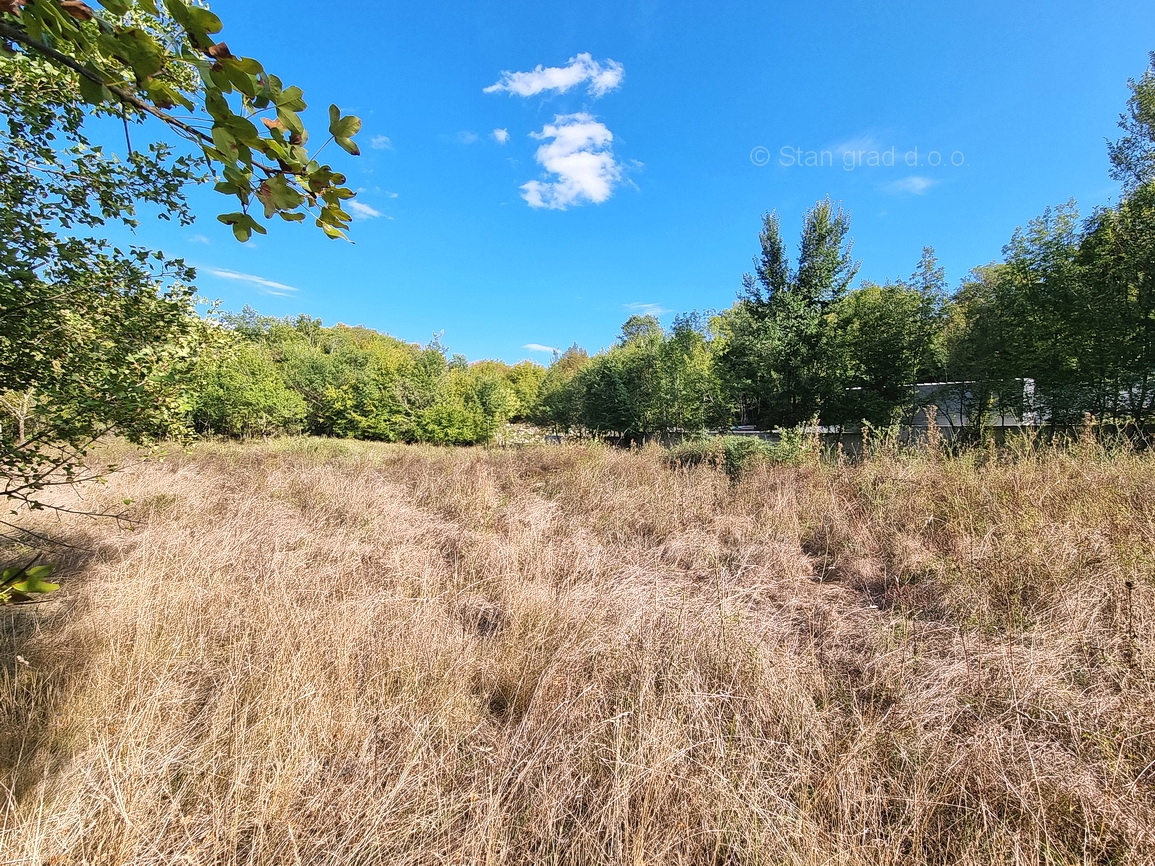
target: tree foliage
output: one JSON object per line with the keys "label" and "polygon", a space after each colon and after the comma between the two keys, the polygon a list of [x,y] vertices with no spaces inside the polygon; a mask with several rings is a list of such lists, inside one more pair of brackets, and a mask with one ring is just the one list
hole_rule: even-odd
{"label": "tree foliage", "polygon": [[267,318],[248,308],[240,314],[222,315],[220,349],[202,358],[197,377],[189,383],[186,399],[192,422],[200,433],[239,436],[298,433],[384,441],[471,444],[489,441],[505,422],[528,417],[536,411],[539,384],[546,372],[529,362],[511,366],[493,360],[470,364],[449,359],[437,338],[423,348],[366,328],[339,325],[329,328],[308,315],[287,319]]}
{"label": "tree foliage", "polygon": [[530,415],[530,420],[557,433],[573,433],[583,429],[584,381],[581,374],[590,359],[587,351],[575,344],[557,356],[544,375],[539,390],[537,405]]}
{"label": "tree foliage", "polygon": [[832,367],[833,342],[830,333],[832,307],[844,296],[859,267],[852,257],[848,216],[828,199],[817,204],[805,214],[797,264],[791,267],[782,242],[778,217],[774,214],[765,215],[760,235],[761,255],[755,259],[755,273],[745,275],[738,305],[718,322],[726,340],[721,362],[734,402],[741,406],[744,419],[771,426],[796,426],[822,410],[837,393],[839,383]]}
{"label": "tree foliage", "polygon": [[1138,80],[1133,79],[1128,82],[1131,93],[1126,112],[1120,116],[1119,127],[1125,132],[1121,138],[1108,146],[1112,177],[1121,182],[1128,193],[1155,181],[1155,51],[1149,55],[1149,66]]}
{"label": "tree foliage", "polygon": [[82,477],[81,455],[87,443],[113,428],[139,440],[172,430],[178,422],[177,382],[187,371],[201,325],[192,312],[192,273],[183,263],[137,247],[121,250],[98,238],[82,236],[112,220],[135,226],[140,208],[152,206],[183,221],[190,219],[180,189],[196,175],[190,162],[157,143],[122,160],[92,144],[84,134],[85,112],[76,102],[69,75],[36,58],[17,55],[0,58],[0,234],[6,241],[0,245],[0,395],[10,417],[0,427],[0,471],[6,497],[35,506],[44,487]]}
{"label": "tree foliage", "polygon": [[[81,100],[99,113],[116,111],[127,124],[152,116],[193,146],[218,176],[216,191],[237,198],[239,209],[219,216],[241,241],[266,230],[256,215],[300,221],[313,214],[316,225],[331,237],[343,237],[351,219],[341,203],[354,195],[341,174],[311,157],[306,147],[308,135],[299,114],[307,107],[300,88],[286,85],[253,57],[234,55],[226,43],[216,38],[223,28],[221,20],[205,6],[183,0],[103,0],[101,12],[78,0],[0,0],[0,44],[9,60],[30,59],[62,76],[72,95],[67,104],[75,114]],[[336,106],[329,106],[329,137],[352,155],[360,152],[352,139],[361,126],[359,118],[342,115]],[[193,119],[179,118],[170,111],[178,107]]]}
{"label": "tree foliage", "polygon": [[941,374],[941,296],[903,283],[880,285],[867,284],[849,293],[834,309],[832,324],[836,349],[832,354],[842,392],[833,398],[824,418],[827,422],[854,427],[865,421],[876,426],[887,426],[899,422],[913,410],[913,383],[937,380]]}

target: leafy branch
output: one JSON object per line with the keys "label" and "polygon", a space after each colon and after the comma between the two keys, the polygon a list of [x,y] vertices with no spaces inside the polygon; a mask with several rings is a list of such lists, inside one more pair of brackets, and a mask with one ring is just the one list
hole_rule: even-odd
{"label": "leafy branch", "polygon": [[[253,58],[235,56],[225,42],[214,39],[224,26],[209,9],[181,0],[102,0],[102,15],[80,0],[0,0],[0,36],[8,52],[31,54],[76,75],[81,98],[92,106],[121,105],[155,118],[200,149],[210,167],[221,172],[215,190],[238,199],[239,209],[219,216],[241,242],[267,230],[254,216],[254,198],[268,220],[274,216],[296,223],[310,215],[329,238],[344,238],[352,218],[341,205],[356,194],[345,186],[346,176],[311,157],[305,147],[309,136],[299,115],[307,106],[299,87],[285,85]],[[343,115],[335,105],[329,107],[329,138],[353,156],[361,152],[353,139],[362,126],[358,117]],[[152,29],[139,24],[141,16],[161,20],[180,37],[180,45],[164,45]],[[174,116],[169,110],[178,105],[193,115],[188,121]],[[250,119],[261,112],[275,112],[275,118],[263,116],[261,129]]]}

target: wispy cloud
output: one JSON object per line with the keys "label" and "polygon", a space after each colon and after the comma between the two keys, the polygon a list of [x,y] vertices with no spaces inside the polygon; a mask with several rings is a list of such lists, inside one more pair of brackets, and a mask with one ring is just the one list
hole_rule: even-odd
{"label": "wispy cloud", "polygon": [[536,343],[530,343],[522,346],[522,348],[530,351],[552,353],[561,351],[555,347],[553,347]]}
{"label": "wispy cloud", "polygon": [[354,199],[347,202],[347,207],[350,213],[355,220],[371,219],[381,217],[383,214],[371,206]]}
{"label": "wispy cloud", "polygon": [[500,144],[504,144],[508,142],[510,137],[509,133],[507,129],[499,128],[492,131],[491,135],[494,140]]}
{"label": "wispy cloud", "polygon": [[600,97],[620,86],[624,76],[624,65],[609,59],[602,63],[594,60],[589,52],[584,52],[572,57],[564,67],[544,67],[539,64],[533,70],[526,72],[503,71],[499,81],[483,89],[485,93],[506,92],[520,96],[527,97],[548,91],[563,93],[583,83],[588,83],[588,93],[594,97]]}
{"label": "wispy cloud", "polygon": [[193,235],[189,239],[190,242],[199,244],[210,245],[211,243],[210,239],[206,236],[198,233]]}
{"label": "wispy cloud", "polygon": [[922,195],[939,182],[937,179],[914,175],[900,179],[886,185],[884,189],[893,193],[903,193],[917,195]]}
{"label": "wispy cloud", "polygon": [[460,131],[456,137],[458,142],[462,144],[469,145],[476,143],[479,139],[479,135],[477,133],[470,131]]}
{"label": "wispy cloud", "polygon": [[206,272],[219,278],[233,280],[246,283],[255,286],[260,293],[270,295],[286,297],[298,292],[298,288],[270,280],[260,276],[242,273],[227,269],[210,267],[205,269]]}
{"label": "wispy cloud", "polygon": [[882,150],[883,146],[880,140],[872,134],[867,133],[858,135],[823,149],[832,152],[840,157],[849,154],[868,153]]}
{"label": "wispy cloud", "polygon": [[661,304],[652,303],[633,302],[622,305],[627,309],[639,315],[649,315],[656,316],[670,312],[672,311],[659,305]]}
{"label": "wispy cloud", "polygon": [[622,170],[612,152],[613,135],[606,126],[587,113],[554,116],[554,122],[545,126],[542,131],[530,135],[544,142],[535,153],[535,160],[552,176],[544,180],[532,180],[522,185],[522,198],[532,207],[564,210],[572,205],[603,202],[609,199],[621,178]]}
{"label": "wispy cloud", "polygon": [[389,136],[382,135],[377,135],[370,139],[370,147],[377,150],[389,150],[393,149],[393,144]]}

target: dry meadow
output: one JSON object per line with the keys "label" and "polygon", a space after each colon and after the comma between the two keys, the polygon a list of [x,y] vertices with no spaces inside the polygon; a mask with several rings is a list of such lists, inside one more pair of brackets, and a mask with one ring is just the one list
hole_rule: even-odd
{"label": "dry meadow", "polygon": [[1105,452],[1086,442],[1067,452],[963,455],[881,452],[860,463],[754,467],[735,481],[713,467],[669,468],[658,449],[630,452],[575,446],[456,450],[300,439],[246,444],[203,444],[128,468],[76,493],[83,508],[114,508],[127,498],[134,523],[37,513],[27,523],[76,546],[56,554],[65,588],[53,602],[0,610],[0,862],[37,864],[845,864],[1152,864],[1155,854],[1155,458]]}

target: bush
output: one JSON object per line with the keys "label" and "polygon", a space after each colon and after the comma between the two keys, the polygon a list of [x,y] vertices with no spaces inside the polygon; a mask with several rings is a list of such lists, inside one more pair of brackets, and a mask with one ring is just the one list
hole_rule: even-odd
{"label": "bush", "polygon": [[686,441],[670,449],[663,459],[668,467],[696,466],[706,464],[722,470],[735,481],[749,469],[761,463],[776,465],[800,465],[810,461],[817,453],[817,442],[800,428],[782,431],[780,442],[775,443],[751,436],[720,436]]}

